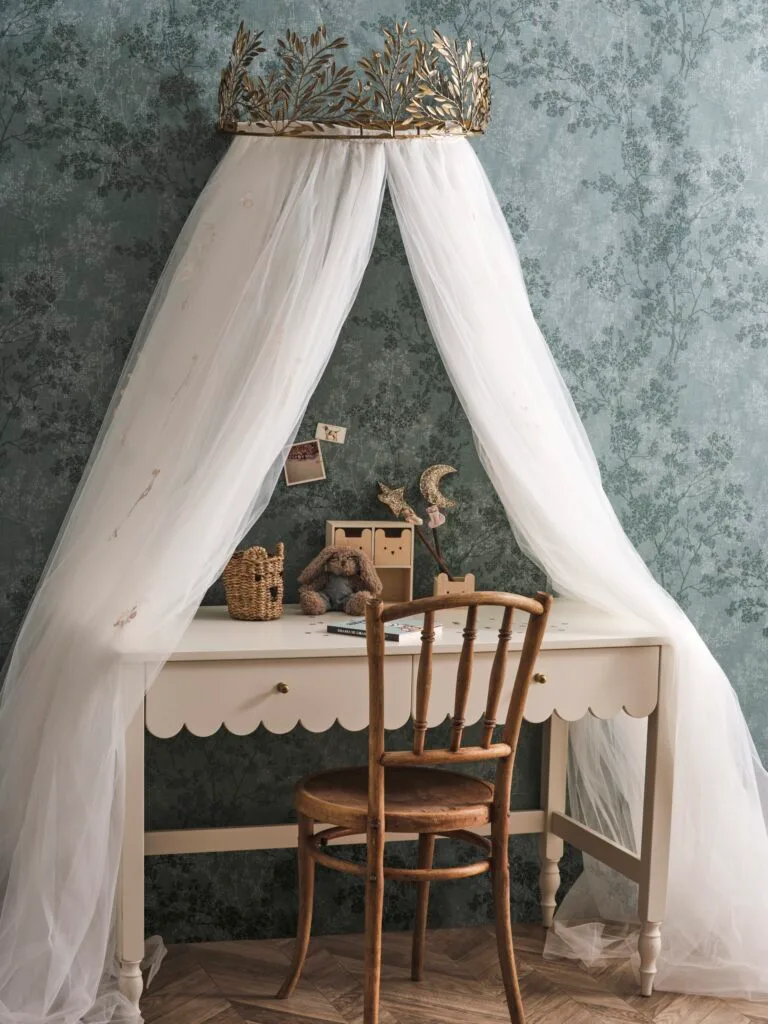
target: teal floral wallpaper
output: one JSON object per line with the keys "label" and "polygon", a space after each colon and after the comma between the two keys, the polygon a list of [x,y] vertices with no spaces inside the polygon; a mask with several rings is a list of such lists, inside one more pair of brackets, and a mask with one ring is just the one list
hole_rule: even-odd
{"label": "teal floral wallpaper", "polygon": [[[759,0],[214,0],[0,0],[0,650],[7,652],[77,483],[140,317],[180,226],[227,142],[214,132],[216,78],[240,18],[273,36],[287,26],[309,32],[322,20],[359,50],[372,46],[382,25],[400,19],[479,42],[490,59],[493,93],[492,129],[476,145],[517,241],[534,310],[583,416],[620,518],[661,582],[679,598],[732,676],[762,755],[768,757],[768,713],[763,666],[768,655],[765,438],[768,425],[768,240],[768,8]],[[288,597],[295,593],[295,575],[323,542],[325,519],[379,516],[374,482],[412,485],[429,462],[451,462],[460,472],[444,485],[458,502],[443,539],[451,564],[476,573],[481,586],[529,590],[543,583],[540,572],[521,556],[474,453],[469,429],[431,341],[408,271],[392,212],[387,205],[369,271],[333,358],[307,413],[300,439],[312,436],[318,420],[348,426],[347,444],[325,446],[328,481],[289,489],[281,483],[249,542],[286,542]],[[327,734],[189,737],[149,742],[149,814],[151,827],[290,821],[291,781],[306,770],[363,759],[365,738],[336,728]],[[293,855],[288,850],[261,853],[159,858],[148,862],[148,925],[173,940],[290,934],[295,922]],[[353,879],[328,874],[319,887],[319,930],[360,929],[363,897]],[[487,884],[481,879],[435,890],[435,924],[481,920],[490,912]],[[537,866],[533,843],[513,842],[515,916],[535,919]],[[518,807],[535,802],[539,732],[526,730],[513,796]],[[392,887],[387,904],[388,927],[408,927],[413,907],[411,890]],[[433,568],[418,555],[417,591],[428,591]],[[565,881],[579,869],[571,856]],[[413,856],[406,843],[393,856]],[[216,586],[206,600],[223,600]]]}

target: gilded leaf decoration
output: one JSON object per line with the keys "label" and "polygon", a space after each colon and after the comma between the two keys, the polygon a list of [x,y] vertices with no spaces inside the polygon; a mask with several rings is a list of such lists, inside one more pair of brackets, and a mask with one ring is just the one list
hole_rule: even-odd
{"label": "gilded leaf decoration", "polygon": [[419,64],[417,70],[417,88],[408,108],[419,124],[440,121],[457,124],[467,133],[484,131],[488,124],[490,113],[490,89],[487,63],[483,57],[474,58],[472,42],[468,40],[461,49],[456,41],[447,38],[435,30],[431,50]]}
{"label": "gilded leaf decoration", "polygon": [[476,56],[471,42],[460,44],[435,31],[430,43],[420,39],[405,22],[385,31],[382,48],[360,58],[355,66],[338,62],[339,52],[348,47],[343,36],[329,39],[324,25],[305,38],[290,30],[277,43],[277,66],[257,77],[249,72],[255,57],[266,51],[261,44],[262,33],[249,32],[241,23],[233,44],[230,61],[222,73],[219,95],[219,129],[231,132],[285,135],[334,135],[334,129],[343,136],[353,132],[380,137],[402,134],[473,134],[485,132],[490,116],[489,68],[482,54]]}
{"label": "gilded leaf decoration", "polygon": [[261,44],[262,32],[252,32],[245,29],[244,22],[241,22],[233,43],[229,63],[222,73],[220,83],[218,97],[220,117],[220,127],[225,127],[221,120],[226,120],[230,123],[236,122],[239,102],[247,87],[248,79],[248,69],[255,57],[266,51]]}
{"label": "gilded leaf decoration", "polygon": [[407,22],[384,32],[384,45],[381,52],[375,51],[357,62],[363,74],[355,80],[357,90],[354,97],[354,107],[360,120],[375,126],[386,127],[393,131],[398,124],[408,128],[413,120],[408,113],[408,105],[413,94],[422,55],[419,40],[409,34]]}
{"label": "gilded leaf decoration", "polygon": [[252,80],[247,75],[243,83],[243,104],[250,121],[267,123],[276,134],[292,134],[301,122],[319,121],[332,123],[348,103],[348,94],[354,71],[346,65],[337,65],[336,54],[348,45],[342,37],[328,40],[325,27],[321,26],[306,40],[290,30],[278,42],[277,54],[280,64],[279,69]]}

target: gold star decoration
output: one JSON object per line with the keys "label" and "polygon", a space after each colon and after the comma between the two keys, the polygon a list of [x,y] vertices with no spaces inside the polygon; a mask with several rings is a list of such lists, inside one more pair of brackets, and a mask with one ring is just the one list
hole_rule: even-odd
{"label": "gold star decoration", "polygon": [[388,507],[396,518],[402,518],[407,522],[417,525],[422,525],[423,521],[415,512],[405,499],[405,486],[397,488],[391,488],[379,481],[378,485],[379,489],[378,500]]}

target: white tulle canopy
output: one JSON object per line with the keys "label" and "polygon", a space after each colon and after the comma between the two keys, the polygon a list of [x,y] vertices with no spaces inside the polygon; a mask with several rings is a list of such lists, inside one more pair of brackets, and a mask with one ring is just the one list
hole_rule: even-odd
{"label": "white tulle canopy", "polygon": [[[682,611],[654,580],[625,535],[603,491],[590,443],[531,312],[514,243],[480,164],[464,137],[397,141],[258,138],[236,137],[192,210],[160,280],[87,469],[8,664],[0,714],[0,1023],[9,1024],[135,1019],[136,1012],[117,990],[113,964],[114,904],[122,828],[124,729],[133,710],[126,688],[126,667],[143,651],[150,685],[239,540],[258,519],[357,291],[374,242],[385,184],[389,186],[411,268],[438,348],[474,432],[477,448],[523,550],[546,570],[559,592],[646,619],[670,638],[676,654],[677,748],[669,897],[657,986],[673,990],[715,994],[768,995],[768,841],[761,795],[766,780],[731,686]],[[638,835],[645,724],[623,717],[607,724],[588,719],[573,728],[571,809],[629,847]],[[589,865],[558,914],[557,950],[585,957],[611,951],[596,919],[634,918],[633,891]]]}

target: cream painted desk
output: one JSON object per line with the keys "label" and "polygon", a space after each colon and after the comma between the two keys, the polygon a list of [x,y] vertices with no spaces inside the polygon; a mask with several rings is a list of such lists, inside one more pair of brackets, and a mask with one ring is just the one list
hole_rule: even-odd
{"label": "cream painted desk", "polygon": [[[510,812],[511,833],[539,833],[542,864],[540,879],[542,914],[546,925],[551,924],[560,877],[558,865],[565,840],[639,883],[641,980],[643,994],[651,994],[660,944],[660,924],[665,912],[673,766],[671,715],[665,683],[672,662],[663,640],[640,622],[618,619],[572,601],[556,600],[525,711],[527,721],[545,723],[540,809]],[[290,606],[282,619],[262,624],[231,621],[224,608],[202,608],[147,695],[127,732],[126,823],[119,894],[121,990],[137,1004],[142,988],[140,966],[144,945],[144,856],[296,846],[296,828],[292,825],[144,832],[144,728],[157,737],[172,737],[185,727],[196,736],[208,736],[223,726],[240,735],[254,732],[261,722],[273,733],[286,733],[298,724],[319,733],[337,721],[350,731],[365,728],[368,718],[367,671],[364,640],[328,634],[324,625],[337,614],[307,619]],[[649,720],[643,828],[639,856],[608,841],[565,814],[568,724],[590,712],[603,719],[624,711]],[[451,611],[440,613],[444,629],[435,642],[429,723],[436,726],[451,714],[463,618]],[[386,727],[401,727],[411,715],[419,645],[388,643]],[[482,717],[499,620],[496,609],[480,609],[473,687],[466,720],[468,724]],[[510,642],[510,651],[521,650],[524,621],[519,621]],[[516,661],[509,658],[508,687],[513,682]]]}

